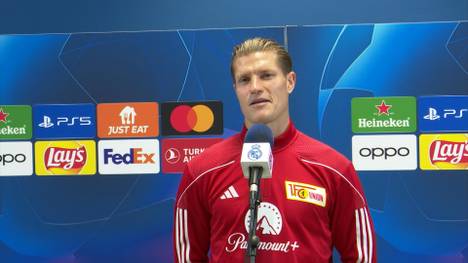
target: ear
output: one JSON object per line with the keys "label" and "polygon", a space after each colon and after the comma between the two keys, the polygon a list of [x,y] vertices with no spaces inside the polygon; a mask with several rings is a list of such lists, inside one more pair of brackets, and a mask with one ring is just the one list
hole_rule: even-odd
{"label": "ear", "polygon": [[287,90],[288,94],[291,94],[293,91],[295,87],[296,81],[296,74],[293,70],[286,75],[287,85]]}

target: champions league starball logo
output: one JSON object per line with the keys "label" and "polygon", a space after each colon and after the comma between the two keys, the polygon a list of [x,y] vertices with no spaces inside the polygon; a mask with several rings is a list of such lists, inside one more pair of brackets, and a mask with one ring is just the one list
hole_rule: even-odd
{"label": "champions league starball logo", "polygon": [[251,146],[251,148],[247,154],[247,157],[251,160],[255,161],[260,159],[262,155],[261,146],[257,144],[255,144]]}

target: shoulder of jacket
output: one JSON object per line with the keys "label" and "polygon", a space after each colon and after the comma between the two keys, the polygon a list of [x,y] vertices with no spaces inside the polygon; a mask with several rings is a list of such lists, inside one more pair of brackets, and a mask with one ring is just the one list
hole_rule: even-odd
{"label": "shoulder of jacket", "polygon": [[308,136],[300,132],[299,137],[296,143],[295,149],[299,158],[303,160],[309,161],[309,163],[314,163],[321,164],[341,172],[347,169],[351,165],[351,161],[346,157],[342,154],[330,146],[322,142]]}
{"label": "shoulder of jacket", "polygon": [[219,167],[221,167],[231,162],[240,160],[240,156],[242,148],[242,144],[240,141],[239,133],[226,139],[211,146],[203,151],[202,153],[195,157],[186,164],[192,175],[196,177],[201,174]]}

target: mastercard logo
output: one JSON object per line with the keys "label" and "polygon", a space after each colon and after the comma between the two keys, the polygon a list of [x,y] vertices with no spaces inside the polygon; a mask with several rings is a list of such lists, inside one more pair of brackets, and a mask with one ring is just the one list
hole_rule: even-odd
{"label": "mastercard logo", "polygon": [[183,132],[195,131],[198,132],[204,132],[208,130],[213,126],[214,120],[214,115],[212,110],[208,106],[204,105],[196,105],[192,107],[187,105],[182,105],[175,107],[171,114],[170,121],[172,126],[176,131]]}
{"label": "mastercard logo", "polygon": [[162,135],[192,135],[215,134],[223,134],[222,109],[222,104],[218,101],[209,101],[207,102],[170,102],[161,104],[162,128]]}

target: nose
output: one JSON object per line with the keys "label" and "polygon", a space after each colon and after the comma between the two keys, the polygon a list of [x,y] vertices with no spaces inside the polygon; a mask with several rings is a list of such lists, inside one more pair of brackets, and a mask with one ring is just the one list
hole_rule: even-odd
{"label": "nose", "polygon": [[260,79],[256,76],[255,76],[251,78],[250,92],[253,93],[259,93],[262,89],[262,87]]}

